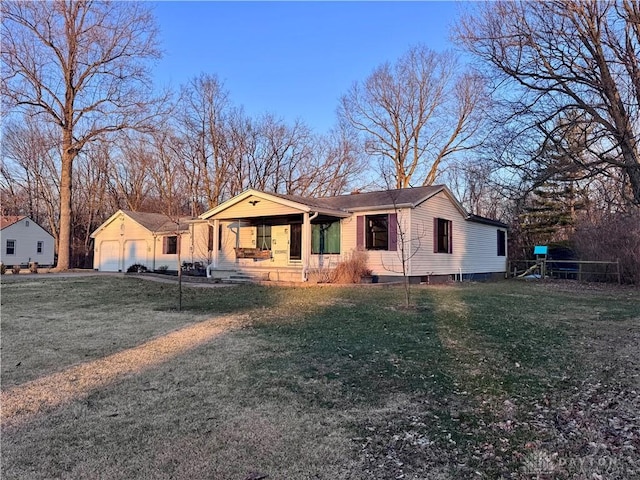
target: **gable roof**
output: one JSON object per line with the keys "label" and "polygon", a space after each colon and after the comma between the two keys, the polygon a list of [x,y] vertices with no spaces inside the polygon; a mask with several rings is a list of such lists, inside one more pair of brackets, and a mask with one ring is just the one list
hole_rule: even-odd
{"label": "gable roof", "polygon": [[0,219],[0,230],[1,230],[14,224],[28,217],[24,216],[1,216]]}
{"label": "gable roof", "polygon": [[91,235],[92,238],[99,232],[123,214],[127,216],[140,225],[153,233],[173,233],[177,231],[183,232],[188,230],[190,221],[195,217],[178,217],[177,223],[165,214],[157,213],[138,212],[126,210],[118,210],[97,228]]}
{"label": "gable roof", "polygon": [[358,193],[329,197],[322,199],[329,204],[348,211],[353,211],[377,208],[402,208],[406,207],[413,208],[440,192],[447,189],[444,185],[429,186]]}
{"label": "gable roof", "polygon": [[30,221],[34,225],[35,225],[45,233],[53,237],[49,230],[38,223],[28,216],[24,215],[18,215],[12,216],[0,216],[0,230],[2,230],[13,225],[22,221],[22,220],[26,220]]}
{"label": "gable roof", "polygon": [[434,186],[420,187],[369,192],[328,197],[311,198],[301,196],[266,192],[250,189],[202,214],[199,219],[207,219],[251,196],[255,196],[267,199],[308,212],[312,211],[342,217],[346,216],[350,213],[363,210],[402,208],[413,208],[443,190],[466,217],[466,212],[443,184]]}
{"label": "gable roof", "polygon": [[398,208],[414,208],[441,192],[445,194],[451,202],[466,220],[504,228],[509,228],[505,223],[475,215],[469,214],[445,185],[426,186],[358,193],[328,197],[312,198],[295,195],[263,192],[258,190],[249,189],[202,214],[198,218],[204,220],[208,219],[252,196],[270,200],[305,212],[314,212],[341,217],[346,217],[355,212],[364,211],[386,210]]}
{"label": "gable roof", "polygon": [[188,221],[195,219],[192,217],[179,217],[176,222],[165,214],[155,213],[139,212],[124,210],[120,211],[138,223],[152,232],[162,232],[181,231],[188,230]]}
{"label": "gable roof", "polygon": [[202,214],[197,218],[204,219],[208,219],[239,203],[252,196],[268,200],[305,212],[310,212],[312,211],[339,217],[349,217],[348,212],[329,205],[321,199],[316,199],[292,195],[288,195],[263,192],[258,190],[248,189],[240,194],[224,202]]}

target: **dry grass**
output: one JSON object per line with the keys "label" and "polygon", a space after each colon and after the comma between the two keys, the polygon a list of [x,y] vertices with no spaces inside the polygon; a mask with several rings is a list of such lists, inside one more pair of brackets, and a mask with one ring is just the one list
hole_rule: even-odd
{"label": "dry grass", "polygon": [[597,478],[637,478],[640,472],[634,463],[640,450],[640,350],[640,306],[637,289],[573,288],[569,282],[548,285],[507,283],[414,289],[415,308],[403,310],[401,288],[268,288],[253,286],[216,290],[186,289],[184,312],[175,312],[172,286],[115,278],[21,280],[2,284],[2,478],[215,479],[336,479]]}
{"label": "dry grass", "polygon": [[345,255],[345,259],[337,264],[336,268],[333,270],[330,282],[340,284],[360,283],[361,280],[364,276],[371,275],[371,271],[368,267],[368,255],[366,251],[360,250],[354,250],[350,253]]}
{"label": "dry grass", "polygon": [[86,362],[14,387],[3,391],[0,396],[0,402],[2,406],[1,419],[4,426],[22,424],[34,416],[83,398],[94,391],[103,388],[127,375],[139,374],[145,370],[155,367],[210,341],[225,332],[242,325],[243,317],[233,316],[225,316],[200,322],[194,325],[185,327],[144,343],[136,347],[119,352],[97,360]]}

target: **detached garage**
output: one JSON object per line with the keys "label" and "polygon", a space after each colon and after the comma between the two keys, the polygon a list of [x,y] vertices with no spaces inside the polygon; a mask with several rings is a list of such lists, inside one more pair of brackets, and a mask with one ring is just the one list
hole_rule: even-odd
{"label": "detached garage", "polygon": [[154,213],[147,213],[119,210],[94,231],[91,236],[94,240],[94,268],[99,271],[110,272],[126,272],[129,267],[136,264],[143,265],[150,270],[155,270],[162,266],[166,266],[169,270],[178,270],[178,249],[180,245],[189,246],[190,240],[189,221],[192,217],[184,217],[174,220],[166,215]]}

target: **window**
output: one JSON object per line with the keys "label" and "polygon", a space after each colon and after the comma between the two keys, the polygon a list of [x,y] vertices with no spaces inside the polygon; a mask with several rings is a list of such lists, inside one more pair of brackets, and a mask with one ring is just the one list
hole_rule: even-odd
{"label": "window", "polygon": [[16,241],[14,240],[6,240],[6,254],[9,255],[15,255],[15,245]]}
{"label": "window", "polygon": [[312,224],[312,254],[340,254],[340,221],[336,221],[331,223],[316,224]]}
{"label": "window", "polygon": [[361,216],[357,216],[357,246],[369,250],[378,250],[397,251],[397,216],[394,212],[393,214],[384,214]]}
{"label": "window", "polygon": [[28,227],[30,226],[30,223],[27,219],[25,222],[25,226]]}
{"label": "window", "polygon": [[434,253],[445,253],[452,254],[452,221],[440,218],[434,218]]}
{"label": "window", "polygon": [[163,238],[163,254],[174,255],[172,254],[177,254],[178,248],[178,236],[167,236]]}
{"label": "window", "polygon": [[271,250],[271,225],[259,225],[257,228],[257,235],[256,248],[263,250]]}
{"label": "window", "polygon": [[506,256],[506,232],[503,230],[497,230],[497,256]]}
{"label": "window", "polygon": [[214,230],[213,226],[209,225],[208,228],[208,239],[207,243],[208,247],[207,247],[209,252],[213,251]]}
{"label": "window", "polygon": [[366,248],[369,250],[388,250],[388,215],[373,215],[366,217]]}
{"label": "window", "polygon": [[37,254],[42,254],[43,252],[43,241],[38,241],[37,244]]}

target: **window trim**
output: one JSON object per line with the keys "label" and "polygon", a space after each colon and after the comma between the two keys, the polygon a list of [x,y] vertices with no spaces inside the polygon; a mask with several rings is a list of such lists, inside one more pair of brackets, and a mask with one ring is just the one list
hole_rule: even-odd
{"label": "window trim", "polygon": [[[162,249],[163,255],[178,255],[179,245],[180,244],[178,235],[168,235],[163,237],[163,247]],[[175,245],[170,245],[170,239],[175,239]],[[174,249],[176,251],[169,251]]]}
{"label": "window trim", "polygon": [[[271,225],[262,224],[256,226],[256,248],[262,251],[272,251],[272,242],[273,238]],[[266,241],[268,238],[268,246]],[[262,248],[266,246],[268,248]]]}
{"label": "window trim", "polygon": [[[7,239],[5,245],[5,253],[6,255],[15,256],[16,254],[16,249],[17,243],[15,239]],[[12,242],[12,251],[10,254],[9,251],[9,242]]]}
{"label": "window trim", "polygon": [[[389,251],[389,219],[387,214],[377,214],[375,215],[367,215],[365,218],[365,248],[368,250],[376,250]],[[376,230],[375,226],[381,226],[384,222],[384,228]]]}
{"label": "window trim", "polygon": [[[341,235],[342,225],[340,220],[335,220],[330,222],[316,223],[312,224],[312,239],[311,254],[316,255],[330,255],[334,254],[339,255],[341,251]],[[329,245],[337,243],[337,249],[328,247]],[[330,239],[330,235],[337,235],[337,240],[335,237]]]}
{"label": "window trim", "polygon": [[[397,213],[391,213],[373,214],[357,216],[357,236],[356,241],[357,247],[369,251],[397,251],[398,222],[397,217]],[[385,248],[376,248],[370,246],[369,226],[370,222],[369,219],[373,217],[386,217],[387,225],[387,244]]]}
{"label": "window trim", "polygon": [[506,232],[505,230],[497,229],[497,256],[500,257],[505,257],[506,255]]}
{"label": "window trim", "polygon": [[[453,254],[453,228],[452,221],[450,220],[438,217],[434,217],[434,224],[433,241],[434,253],[439,254]],[[441,226],[443,226],[445,231],[441,232]],[[447,245],[444,247],[445,241]]]}

